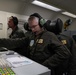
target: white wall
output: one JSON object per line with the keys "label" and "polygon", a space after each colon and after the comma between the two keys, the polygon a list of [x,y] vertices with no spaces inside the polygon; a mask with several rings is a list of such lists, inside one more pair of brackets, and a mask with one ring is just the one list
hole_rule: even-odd
{"label": "white wall", "polygon": [[0,11],[0,23],[2,23],[2,25],[3,25],[1,30],[0,31],[0,38],[5,37],[6,37],[7,33],[6,35],[7,29],[7,21],[6,16],[7,18],[6,14],[8,13]]}
{"label": "white wall", "polygon": [[[31,15],[31,14],[36,12],[40,14],[43,18],[53,20],[57,18],[61,18],[63,22],[64,23],[68,18],[69,20],[70,17],[63,15],[57,12],[56,12],[46,9],[43,8],[32,4],[30,3],[24,2],[23,0],[23,2],[19,0],[0,0],[0,23],[4,24],[3,25],[2,31],[1,29],[0,32],[0,38],[7,38],[7,22],[8,16],[9,18],[12,14],[12,16],[16,16],[20,19],[27,20],[28,16]],[[68,30],[73,30],[71,31],[76,30],[76,19],[71,18],[73,20],[72,26],[71,24],[68,28]]]}
{"label": "white wall", "polygon": [[11,13],[2,11],[0,11],[0,23],[4,24],[3,25],[2,29],[0,31],[0,38],[7,38],[8,34],[7,36],[7,32],[8,24],[7,26],[8,18],[8,17],[13,16],[15,16],[20,20],[26,21],[28,18],[28,16],[16,14],[15,13]]}

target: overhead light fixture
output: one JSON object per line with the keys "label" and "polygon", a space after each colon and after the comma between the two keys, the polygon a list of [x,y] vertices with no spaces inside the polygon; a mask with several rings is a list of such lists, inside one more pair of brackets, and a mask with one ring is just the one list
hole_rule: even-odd
{"label": "overhead light fixture", "polygon": [[59,12],[57,11],[61,11],[61,9],[55,7],[44,3],[37,0],[35,0],[31,3],[45,8],[55,11]]}
{"label": "overhead light fixture", "polygon": [[76,18],[76,15],[73,14],[68,12],[62,12],[62,14],[75,18]]}

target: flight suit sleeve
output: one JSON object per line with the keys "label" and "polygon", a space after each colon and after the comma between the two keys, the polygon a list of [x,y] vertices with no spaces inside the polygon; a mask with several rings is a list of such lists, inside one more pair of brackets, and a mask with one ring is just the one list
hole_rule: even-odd
{"label": "flight suit sleeve", "polygon": [[51,36],[50,39],[50,44],[48,45],[49,51],[51,48],[53,52],[54,50],[54,54],[42,63],[44,64],[42,65],[48,66],[46,67],[53,68],[59,66],[61,63],[66,61],[66,59],[68,59],[71,55],[71,54],[67,47],[60,42],[57,37],[53,34],[51,35],[49,36]]}
{"label": "flight suit sleeve", "polygon": [[70,59],[70,61],[69,64],[70,62],[69,67],[69,74],[72,75],[76,75],[76,42],[75,41],[71,39],[71,51],[72,55]]}
{"label": "flight suit sleeve", "polygon": [[0,39],[0,47],[5,47],[9,49],[12,49],[20,47],[24,45],[24,46],[28,46],[29,40],[28,38],[22,38],[10,39],[2,39],[4,38]]}

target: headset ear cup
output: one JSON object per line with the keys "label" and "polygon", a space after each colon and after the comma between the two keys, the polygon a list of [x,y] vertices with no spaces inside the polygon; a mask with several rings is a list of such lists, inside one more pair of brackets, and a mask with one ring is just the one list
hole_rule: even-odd
{"label": "headset ear cup", "polygon": [[42,28],[43,26],[46,22],[45,23],[45,19],[40,19],[39,23],[41,26]]}
{"label": "headset ear cup", "polygon": [[31,31],[31,29],[29,29],[29,26],[27,22],[25,23],[24,24],[24,29],[28,31]]}
{"label": "headset ear cup", "polygon": [[18,25],[18,18],[13,16],[11,16],[13,20],[14,25]]}

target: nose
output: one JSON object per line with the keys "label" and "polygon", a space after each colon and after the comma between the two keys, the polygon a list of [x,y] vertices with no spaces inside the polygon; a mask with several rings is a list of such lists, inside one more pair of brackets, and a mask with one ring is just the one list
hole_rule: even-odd
{"label": "nose", "polygon": [[36,30],[33,28],[31,28],[32,32],[34,32]]}
{"label": "nose", "polygon": [[35,32],[37,31],[33,28],[31,29],[34,34]]}

